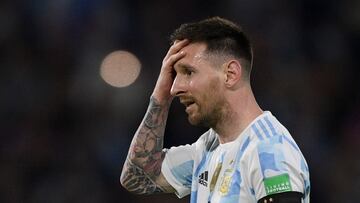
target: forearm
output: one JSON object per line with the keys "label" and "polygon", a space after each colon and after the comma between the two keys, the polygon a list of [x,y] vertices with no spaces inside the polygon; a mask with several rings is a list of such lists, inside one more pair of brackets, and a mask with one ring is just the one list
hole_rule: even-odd
{"label": "forearm", "polygon": [[170,101],[161,104],[153,97],[151,97],[149,106],[144,118],[133,138],[123,169],[120,180],[123,186],[130,191],[139,194],[149,194],[163,191],[155,182],[156,178],[160,176],[162,162],[166,153],[163,150],[163,143],[165,127],[169,109]]}

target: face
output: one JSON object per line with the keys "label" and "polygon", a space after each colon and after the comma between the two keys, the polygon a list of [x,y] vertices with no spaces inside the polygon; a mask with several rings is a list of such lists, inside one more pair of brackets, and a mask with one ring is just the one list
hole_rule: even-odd
{"label": "face", "polygon": [[172,95],[179,97],[180,101],[185,107],[189,122],[193,125],[200,125],[208,127],[214,127],[219,120],[223,117],[224,111],[226,104],[223,94],[224,88],[222,83],[224,75],[221,67],[214,67],[214,63],[210,62],[209,56],[206,52],[206,45],[202,43],[192,43],[182,49],[186,54],[185,56],[175,63],[174,68],[176,72],[176,76],[171,91]]}

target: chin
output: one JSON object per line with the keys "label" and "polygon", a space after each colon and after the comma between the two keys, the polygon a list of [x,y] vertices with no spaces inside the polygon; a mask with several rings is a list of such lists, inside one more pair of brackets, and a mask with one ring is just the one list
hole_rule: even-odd
{"label": "chin", "polygon": [[192,119],[189,115],[188,120],[191,125],[197,126],[199,123],[199,121],[193,118]]}
{"label": "chin", "polygon": [[192,115],[188,115],[188,120],[191,125],[198,126],[201,122],[200,123],[201,119],[199,117]]}
{"label": "chin", "polygon": [[207,127],[211,127],[211,126],[207,120],[201,117],[194,117],[188,116],[188,120],[191,125],[196,126]]}

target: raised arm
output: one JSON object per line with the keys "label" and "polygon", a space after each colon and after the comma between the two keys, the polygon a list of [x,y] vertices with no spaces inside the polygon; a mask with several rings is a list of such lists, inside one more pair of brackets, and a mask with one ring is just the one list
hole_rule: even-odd
{"label": "raised arm", "polygon": [[127,158],[124,165],[120,180],[122,185],[131,192],[138,194],[148,194],[168,191],[166,183],[162,185],[158,183],[160,178],[161,170],[161,165],[165,155],[163,148],[163,142],[165,126],[169,108],[169,104],[160,105],[158,101],[153,97],[152,97],[146,114],[135,135],[130,146]]}
{"label": "raised arm", "polygon": [[184,53],[180,52],[183,47],[187,45],[188,41],[184,40],[173,44],[164,59],[160,74],[153,93],[151,97],[149,106],[144,118],[135,134],[129,149],[128,155],[123,167],[122,173],[120,179],[121,184],[129,191],[138,194],[150,194],[162,192],[173,192],[174,190],[165,179],[161,173],[161,167],[165,154],[163,147],[164,132],[171,102],[173,98],[170,93],[170,91],[174,78],[174,74],[173,65],[180,59],[184,57]]}

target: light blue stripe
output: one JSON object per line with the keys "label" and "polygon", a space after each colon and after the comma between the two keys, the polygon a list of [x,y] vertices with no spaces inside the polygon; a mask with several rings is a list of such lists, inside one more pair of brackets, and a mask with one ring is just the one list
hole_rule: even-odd
{"label": "light blue stripe", "polygon": [[185,162],[171,169],[171,171],[173,175],[179,182],[185,186],[190,187],[191,187],[192,179],[192,174],[194,162],[195,161],[191,160],[186,162]]}
{"label": "light blue stripe", "polygon": [[[194,184],[197,184],[198,179],[200,171],[204,166],[206,164],[208,157],[209,153],[204,153],[202,159],[196,169],[193,175],[193,185],[194,183],[195,180],[197,182]],[[196,203],[197,201],[197,187],[195,188],[196,190],[191,192],[190,202],[192,203]],[[194,189],[194,188],[192,184],[192,189]]]}
{"label": "light blue stripe", "polygon": [[207,159],[208,153],[206,153],[202,158],[202,159],[196,169],[194,174],[193,175],[194,177],[198,177],[199,175],[200,170],[202,169],[205,164]]}
{"label": "light blue stripe", "polygon": [[274,127],[267,116],[265,117],[264,118],[264,119],[271,131],[273,136],[277,134]]}
{"label": "light blue stripe", "polygon": [[[235,203],[239,202],[240,194],[240,186],[242,182],[242,177],[240,172],[239,169],[235,169],[235,170],[231,176],[232,176],[231,180],[232,179],[230,187],[228,193],[224,196],[222,196],[219,202],[220,203]],[[249,145],[250,141],[250,137],[248,136],[243,143],[238,152],[236,156],[236,161],[234,165],[232,166],[238,166],[239,162],[245,151]],[[213,194],[211,194],[211,198],[212,197]],[[212,199],[210,198],[209,198],[210,201]]]}
{"label": "light blue stripe", "polygon": [[240,152],[237,153],[236,157],[235,161],[236,159],[236,164],[237,166],[244,152],[247,148],[249,145],[250,141],[250,137],[247,137],[247,138],[242,145],[240,149]]}
{"label": "light blue stripe", "polygon": [[250,137],[247,137],[247,138],[241,148],[241,152],[244,152],[245,150],[248,146],[250,142]]}
{"label": "light blue stripe", "polygon": [[190,203],[196,203],[197,201],[197,193],[199,192],[195,191],[192,191],[191,194],[190,199]]}
{"label": "light blue stripe", "polygon": [[255,125],[254,123],[252,126],[252,128],[253,130],[257,136],[260,140],[263,140],[263,138],[259,131]]}
{"label": "light blue stripe", "polygon": [[259,120],[258,123],[261,128],[265,134],[267,138],[268,137],[269,139],[270,135],[268,131],[265,126],[261,120]]}

